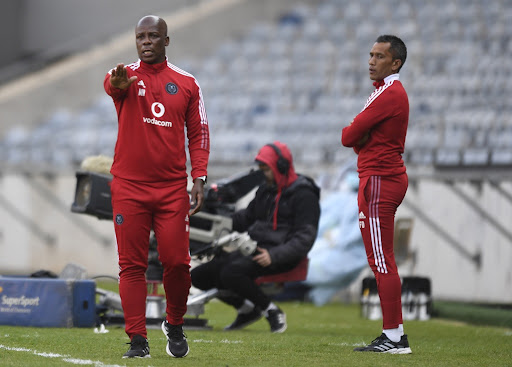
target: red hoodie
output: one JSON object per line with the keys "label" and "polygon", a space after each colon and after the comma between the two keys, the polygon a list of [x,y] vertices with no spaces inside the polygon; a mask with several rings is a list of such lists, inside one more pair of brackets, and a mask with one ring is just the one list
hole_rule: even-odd
{"label": "red hoodie", "polygon": [[283,189],[290,186],[294,182],[296,181],[298,177],[293,166],[293,157],[287,145],[278,141],[272,142],[280,151],[281,157],[288,161],[289,168],[285,174],[280,172],[277,166],[277,162],[280,157],[278,153],[271,145],[266,145],[261,148],[256,157],[255,160],[263,163],[269,166],[273,173],[277,188],[277,194],[275,200],[275,206],[273,218],[273,229],[276,230],[277,226],[277,216],[279,200]]}

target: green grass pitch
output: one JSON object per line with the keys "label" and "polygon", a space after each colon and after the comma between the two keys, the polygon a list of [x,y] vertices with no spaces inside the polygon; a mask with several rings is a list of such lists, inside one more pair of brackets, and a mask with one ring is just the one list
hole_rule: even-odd
{"label": "green grass pitch", "polygon": [[117,326],[107,326],[109,333],[95,334],[92,328],[39,328],[0,326],[0,366],[90,366],[101,367],[112,366],[217,366],[221,367],[250,366],[363,366],[372,367],[397,366],[512,366],[512,329],[503,327],[476,326],[437,318],[426,321],[405,321],[405,330],[408,335],[413,355],[395,355],[353,352],[352,348],[368,343],[381,333],[381,321],[372,321],[361,318],[359,306],[334,303],[319,307],[308,303],[288,302],[278,304],[287,313],[288,329],[284,334],[270,334],[267,321],[263,319],[241,331],[226,332],[221,329],[235,318],[235,311],[215,299],[206,305],[206,313],[202,316],[208,320],[211,330],[186,330],[190,349],[189,355],[181,359],[170,358],[165,351],[165,337],[159,329],[148,329],[148,335],[151,351],[151,359],[121,359],[122,354],[128,349],[128,339],[123,329]]}

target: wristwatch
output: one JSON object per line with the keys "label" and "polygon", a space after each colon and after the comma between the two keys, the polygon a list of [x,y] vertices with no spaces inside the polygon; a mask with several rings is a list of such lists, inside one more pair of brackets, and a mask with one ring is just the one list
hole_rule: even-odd
{"label": "wristwatch", "polygon": [[205,185],[207,182],[207,177],[205,174],[204,176],[200,176],[195,179],[201,179]]}

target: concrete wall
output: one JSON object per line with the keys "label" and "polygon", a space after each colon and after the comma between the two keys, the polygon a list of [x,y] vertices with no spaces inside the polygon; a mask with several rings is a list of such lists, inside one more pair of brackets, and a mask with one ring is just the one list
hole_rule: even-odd
{"label": "concrete wall", "polygon": [[71,213],[70,209],[74,198],[76,180],[74,176],[65,176],[50,178],[41,176],[35,177],[14,174],[0,177],[0,274],[28,274],[41,269],[50,270],[59,274],[67,263],[76,263],[86,268],[89,274],[95,275],[104,274],[115,275],[117,271],[117,260],[114,231],[112,223],[108,221],[101,221],[93,217]]}
{"label": "concrete wall", "polygon": [[25,0],[23,16],[23,45],[26,53],[40,55],[39,58],[54,57],[78,52],[105,42],[121,32],[133,31],[137,20],[148,14],[168,14],[188,6],[200,3],[203,0],[151,0],[147,1],[127,0],[90,0],[86,1],[76,0]]}
{"label": "concrete wall", "polygon": [[20,58],[24,53],[23,41],[25,32],[23,28],[20,29],[20,26],[23,22],[23,1],[13,0],[2,1],[0,9],[0,31],[4,36],[2,37],[3,41],[2,48],[0,52],[0,68],[11,63]]}
{"label": "concrete wall", "polygon": [[[451,186],[444,183],[428,180],[421,180],[414,186],[410,186],[404,202],[399,209],[397,217],[413,217],[414,223],[410,244],[414,258],[400,266],[401,275],[411,275],[426,276],[432,278],[433,294],[440,299],[487,302],[512,302],[512,268],[510,264],[512,257],[512,246],[510,220],[512,213],[512,185],[510,181],[501,183],[500,187],[508,194],[503,195],[487,182],[480,187],[467,183],[456,183],[456,188],[473,201],[482,211],[481,213],[452,190]],[[481,261],[479,266],[468,255],[480,255]],[[422,215],[418,216],[413,207],[421,210]],[[433,221],[438,228],[434,228],[428,221]],[[429,220],[422,219],[424,214]],[[448,239],[443,233],[448,234]]]}

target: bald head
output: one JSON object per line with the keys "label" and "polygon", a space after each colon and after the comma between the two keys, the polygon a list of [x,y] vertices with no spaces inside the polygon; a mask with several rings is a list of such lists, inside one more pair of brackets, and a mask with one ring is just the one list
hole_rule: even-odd
{"label": "bald head", "polygon": [[167,36],[167,25],[165,21],[161,18],[157,16],[153,15],[147,15],[140,19],[138,23],[136,28],[137,28],[143,25],[146,26],[155,26],[161,29],[164,35]]}
{"label": "bald head", "polygon": [[169,38],[167,35],[167,24],[162,18],[152,15],[142,17],[137,24],[135,31],[136,39],[136,46],[140,60],[150,64],[160,63],[166,60],[166,56],[165,47],[169,45]]}

